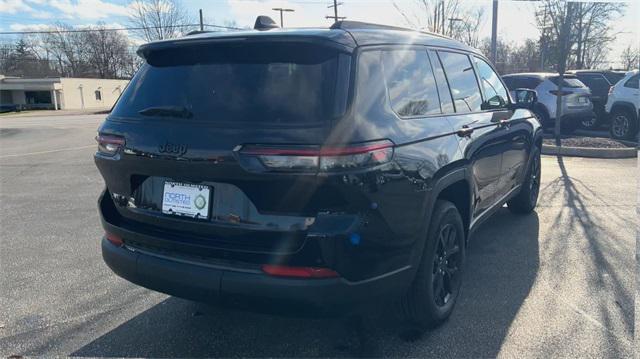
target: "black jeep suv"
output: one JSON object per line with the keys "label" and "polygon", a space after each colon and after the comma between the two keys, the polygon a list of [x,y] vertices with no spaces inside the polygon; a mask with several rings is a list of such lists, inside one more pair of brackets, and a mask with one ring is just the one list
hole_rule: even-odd
{"label": "black jeep suv", "polygon": [[345,21],[326,29],[299,29],[196,34],[142,45],[137,52],[145,61],[99,130],[95,162],[107,185],[98,203],[105,234],[102,243],[103,259],[116,274],[141,286],[180,297],[203,301],[237,298],[340,311],[379,299],[393,299],[403,319],[426,326],[438,324],[449,316],[458,297],[468,238],[483,220],[506,202],[513,212],[527,213],[535,209],[540,181],[541,127],[528,108],[535,99],[535,91],[515,91],[519,102],[515,104],[493,67],[478,51],[448,38],[392,27]]}

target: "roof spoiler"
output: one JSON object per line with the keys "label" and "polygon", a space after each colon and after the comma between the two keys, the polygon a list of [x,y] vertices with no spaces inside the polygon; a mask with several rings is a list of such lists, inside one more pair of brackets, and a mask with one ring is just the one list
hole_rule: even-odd
{"label": "roof spoiler", "polygon": [[269,17],[267,16],[258,16],[256,19],[254,26],[254,29],[260,31],[264,31],[274,29],[279,27],[275,21]]}

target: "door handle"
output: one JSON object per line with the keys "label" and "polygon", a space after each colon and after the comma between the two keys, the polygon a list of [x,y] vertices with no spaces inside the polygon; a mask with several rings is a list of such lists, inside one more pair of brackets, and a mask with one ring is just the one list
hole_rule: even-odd
{"label": "door handle", "polygon": [[469,127],[466,125],[463,126],[463,127],[456,132],[459,137],[468,137],[473,133],[474,129],[475,128]]}

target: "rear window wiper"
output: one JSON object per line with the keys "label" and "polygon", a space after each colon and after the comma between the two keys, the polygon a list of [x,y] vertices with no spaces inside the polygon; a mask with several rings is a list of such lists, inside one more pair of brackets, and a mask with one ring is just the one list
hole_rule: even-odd
{"label": "rear window wiper", "polygon": [[157,116],[170,117],[189,118],[193,117],[193,113],[185,107],[181,106],[158,106],[156,107],[149,107],[142,110],[138,111],[139,114],[147,116]]}

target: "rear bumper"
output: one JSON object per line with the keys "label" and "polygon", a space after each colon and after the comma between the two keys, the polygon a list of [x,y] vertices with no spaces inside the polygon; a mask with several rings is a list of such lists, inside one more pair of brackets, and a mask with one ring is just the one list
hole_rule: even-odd
{"label": "rear bumper", "polygon": [[576,121],[580,121],[584,119],[585,118],[591,118],[595,116],[595,114],[593,110],[593,108],[586,108],[588,109],[583,109],[577,110],[573,109],[569,109],[562,115],[562,119],[565,120]]}
{"label": "rear bumper", "polygon": [[[114,234],[123,239],[125,246],[117,246],[102,238],[102,253],[104,261],[119,276],[141,286],[178,297],[207,302],[230,299],[248,300],[257,304],[298,305],[304,308],[315,307],[327,311],[339,311],[403,293],[409,286],[415,273],[415,267],[409,259],[410,249],[390,251],[381,249],[379,253],[365,249],[364,243],[356,249],[336,250],[343,234],[338,232],[335,239],[328,231],[324,236],[308,240],[305,246],[308,250],[319,249],[324,256],[333,258],[328,267],[337,271],[343,277],[326,279],[308,279],[277,277],[265,274],[260,264],[289,263],[294,266],[314,265],[310,261],[298,265],[294,258],[298,253],[290,255],[238,253],[222,250],[216,251],[217,255],[205,256],[205,248],[195,254],[187,253],[179,249],[188,238],[175,237],[175,233],[148,229],[148,225],[140,225],[125,222],[117,213],[106,191],[99,199],[99,210],[102,226],[106,232]],[[347,276],[349,270],[367,274],[357,278]],[[159,247],[154,245],[163,242],[167,245]],[[322,247],[327,247],[327,252],[322,251]]]}
{"label": "rear bumper", "polygon": [[[586,109],[580,110],[566,110],[562,116],[562,122],[566,125],[577,125],[585,119],[594,118],[596,115],[594,111],[590,108]],[[543,127],[552,127],[555,123],[555,118],[550,118],[547,122],[543,123]]]}
{"label": "rear bumper", "polygon": [[290,305],[307,308],[311,307],[330,312],[348,310],[363,304],[369,304],[393,294],[406,287],[401,283],[409,283],[411,279],[410,266],[372,279],[352,283],[342,278],[320,279],[302,279],[271,277],[256,269],[242,269],[198,263],[156,255],[126,246],[119,247],[102,238],[102,255],[105,262],[117,275],[131,282],[150,289],[179,297],[205,302],[217,302],[221,300],[248,299],[255,303]]}

